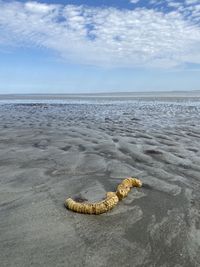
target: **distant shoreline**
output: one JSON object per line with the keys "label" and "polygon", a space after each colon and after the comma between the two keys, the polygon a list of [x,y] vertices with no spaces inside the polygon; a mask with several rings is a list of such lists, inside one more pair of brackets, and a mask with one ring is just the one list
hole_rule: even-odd
{"label": "distant shoreline", "polygon": [[193,98],[200,97],[200,90],[194,90],[190,91],[161,91],[139,92],[116,92],[110,93],[112,92],[106,93],[91,93],[69,94],[0,94],[0,100],[21,99],[72,99],[83,98],[83,99],[87,98],[91,99],[96,98],[104,98],[108,99],[111,98],[115,98],[119,99],[121,98],[125,99],[125,98],[129,99],[146,98],[177,98],[175,97],[182,98]]}

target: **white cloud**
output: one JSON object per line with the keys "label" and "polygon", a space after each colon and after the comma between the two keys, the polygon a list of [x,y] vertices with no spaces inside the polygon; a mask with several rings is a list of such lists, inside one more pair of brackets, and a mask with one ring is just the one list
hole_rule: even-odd
{"label": "white cloud", "polygon": [[169,1],[168,4],[169,7],[172,7],[177,8],[182,7],[182,3],[180,2]]}
{"label": "white cloud", "polygon": [[29,11],[33,13],[37,13],[46,14],[52,11],[58,7],[55,5],[50,5],[42,3],[34,2],[28,2],[23,6],[25,6],[25,10]]}
{"label": "white cloud", "polygon": [[43,4],[36,2],[28,2],[24,3],[16,2],[5,2],[0,0],[0,42],[6,44],[12,44],[16,46],[39,46],[55,51],[58,55],[66,60],[90,65],[120,67],[124,66],[131,67],[139,66],[168,68],[184,64],[188,62],[200,63],[200,28],[198,24],[190,20],[184,18],[184,12],[191,12],[192,19],[198,20],[198,7],[190,11],[183,6],[169,13],[165,13],[151,9],[139,8],[132,10],[121,10],[113,8],[92,8],[84,6],[68,5],[57,5]]}
{"label": "white cloud", "polygon": [[188,5],[190,5],[195,4],[199,2],[199,0],[187,0],[184,2]]}
{"label": "white cloud", "polygon": [[130,0],[130,3],[135,4],[136,4],[141,0]]}

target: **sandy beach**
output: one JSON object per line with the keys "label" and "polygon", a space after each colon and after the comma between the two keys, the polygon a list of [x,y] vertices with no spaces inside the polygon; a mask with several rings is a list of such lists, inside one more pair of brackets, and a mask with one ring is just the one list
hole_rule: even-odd
{"label": "sandy beach", "polygon": [[[110,101],[78,99],[64,103],[51,103],[43,101],[34,103],[20,102],[6,103],[5,99],[0,105],[0,267],[8,267],[46,266],[51,267],[76,267],[80,266],[95,267],[115,266],[154,267],[200,267],[200,114],[200,99],[179,98],[159,100],[153,99],[137,99],[129,101],[109,100]],[[114,191],[124,177],[134,176],[142,180],[144,184],[143,188],[132,189],[127,198],[122,201],[110,212],[100,215],[83,215],[69,211],[64,206],[64,200],[69,197],[80,197],[93,201],[102,199],[107,191]]]}

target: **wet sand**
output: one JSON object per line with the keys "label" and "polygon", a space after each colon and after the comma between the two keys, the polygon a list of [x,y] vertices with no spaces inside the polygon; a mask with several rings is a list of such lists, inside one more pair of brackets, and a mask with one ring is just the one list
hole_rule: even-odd
{"label": "wet sand", "polygon": [[[200,102],[184,101],[173,102],[141,101],[137,100],[132,102],[87,103],[49,104],[8,104],[0,105],[0,267],[55,266],[96,266],[189,267],[200,266],[200,126],[199,120]],[[98,216],[77,214],[65,209],[64,200],[69,197],[79,197],[94,201],[102,198],[106,191],[114,191],[122,179],[130,175],[140,178],[145,186],[140,189],[133,188],[127,198],[120,202],[112,211]]]}

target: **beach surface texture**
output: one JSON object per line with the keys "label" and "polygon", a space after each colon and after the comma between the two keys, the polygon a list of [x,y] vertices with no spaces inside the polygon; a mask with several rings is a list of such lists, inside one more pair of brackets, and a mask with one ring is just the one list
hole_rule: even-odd
{"label": "beach surface texture", "polygon": [[[108,99],[101,98],[93,99],[73,99],[62,101],[31,101],[25,101],[25,96],[23,101],[3,100],[0,104],[0,267],[26,267],[30,266],[45,267],[77,267],[81,266],[94,267],[116,266],[147,267],[200,267],[200,100],[194,98],[154,99],[153,97],[133,99]],[[65,199],[70,197],[80,200],[94,202],[101,201],[109,191],[115,191],[118,184],[125,178],[131,176],[139,178],[144,185],[140,188],[133,188],[125,198],[111,211],[97,216],[76,213],[65,208],[64,203]]]}

